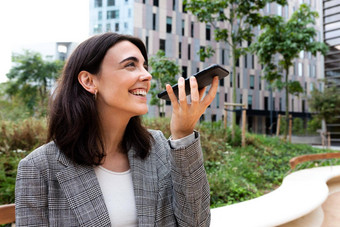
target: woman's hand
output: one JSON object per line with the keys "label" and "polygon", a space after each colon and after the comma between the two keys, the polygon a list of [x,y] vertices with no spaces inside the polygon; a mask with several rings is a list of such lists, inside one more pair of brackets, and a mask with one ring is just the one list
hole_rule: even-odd
{"label": "woman's hand", "polygon": [[166,85],[166,89],[170,99],[173,107],[171,120],[170,125],[171,134],[173,139],[179,139],[184,137],[192,133],[197,122],[206,109],[210,104],[213,100],[216,94],[218,86],[218,78],[219,77],[215,76],[211,87],[207,95],[202,99],[204,95],[206,88],[202,88],[199,92],[197,82],[195,77],[191,77],[190,80],[191,100],[191,104],[188,104],[185,92],[185,85],[184,78],[180,77],[178,81],[178,85],[179,91],[178,95],[179,99],[178,100],[172,89],[172,87],[168,84]]}

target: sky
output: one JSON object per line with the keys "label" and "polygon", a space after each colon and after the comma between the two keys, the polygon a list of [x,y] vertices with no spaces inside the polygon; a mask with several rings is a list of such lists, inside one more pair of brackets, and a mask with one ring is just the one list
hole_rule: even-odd
{"label": "sky", "polygon": [[0,37],[0,82],[6,81],[6,76],[11,66],[11,52],[24,44],[34,44],[46,42],[80,42],[86,39],[89,35],[89,0],[0,0],[0,26],[1,30]]}

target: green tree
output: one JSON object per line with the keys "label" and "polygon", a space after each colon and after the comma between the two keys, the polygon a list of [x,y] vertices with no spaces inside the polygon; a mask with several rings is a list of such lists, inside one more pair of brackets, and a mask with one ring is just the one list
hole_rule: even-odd
{"label": "green tree", "polygon": [[329,123],[335,121],[336,117],[340,115],[340,93],[339,89],[335,86],[331,86],[329,87],[325,87],[324,91],[322,92],[316,89],[313,90],[309,99],[309,106],[314,113],[315,111],[315,117],[319,119],[320,120],[325,120]]}
{"label": "green tree", "polygon": [[[248,49],[249,48],[241,46],[243,41],[250,43],[254,35],[254,27],[262,23],[262,15],[258,12],[265,7],[267,3],[276,2],[281,5],[285,5],[287,0],[246,0],[248,1],[240,0],[184,0],[184,4],[186,5],[186,9],[192,12],[197,17],[199,21],[209,24],[214,28],[214,39],[218,42],[222,42],[229,45],[228,49],[231,51],[231,61],[233,75],[232,78],[233,87],[232,98],[233,103],[236,103],[236,67],[238,59],[243,55],[247,53]],[[233,111],[232,118],[232,134],[234,138],[236,124],[236,113]],[[207,47],[208,53],[205,57],[210,57],[213,53],[212,49]],[[226,24],[226,27],[220,25],[221,23]]]}
{"label": "green tree", "polygon": [[64,62],[58,60],[54,61],[44,61],[40,53],[32,52],[27,50],[22,54],[13,54],[12,61],[15,65],[10,70],[7,76],[9,80],[6,84],[6,92],[12,100],[19,98],[28,109],[31,115],[37,114],[42,115],[46,114],[46,108],[50,90],[53,84],[60,74]]}
{"label": "green tree", "polygon": [[180,74],[180,69],[178,65],[173,61],[168,59],[165,55],[164,51],[160,50],[156,53],[156,55],[151,57],[149,60],[149,66],[151,67],[151,71],[150,72],[153,78],[152,80],[150,92],[152,96],[150,101],[150,105],[156,105],[160,109],[163,107],[164,103],[157,96],[157,94],[164,90],[165,90],[165,86],[166,84],[170,84],[172,85],[176,83],[176,75]]}
{"label": "green tree", "polygon": [[[293,13],[290,19],[286,22],[281,16],[268,16],[264,17],[264,32],[259,35],[256,42],[252,44],[251,48],[253,51],[259,58],[260,63],[265,64],[264,73],[265,79],[279,89],[285,89],[285,113],[286,125],[288,125],[289,117],[289,94],[296,95],[304,91],[303,89],[298,81],[289,81],[289,69],[293,64],[294,59],[297,58],[301,51],[306,51],[315,56],[319,51],[324,55],[327,51],[327,47],[324,43],[315,41],[317,31],[314,29],[315,20],[318,16],[317,12],[313,11],[305,4],[301,4],[299,9]],[[280,55],[280,59],[276,65],[273,60],[276,54]],[[284,135],[286,140],[288,132],[288,127],[286,127]],[[280,73],[283,68],[284,74]]]}

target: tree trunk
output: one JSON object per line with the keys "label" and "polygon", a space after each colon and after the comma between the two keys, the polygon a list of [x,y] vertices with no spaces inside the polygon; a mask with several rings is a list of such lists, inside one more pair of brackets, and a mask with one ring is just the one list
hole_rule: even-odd
{"label": "tree trunk", "polygon": [[285,105],[285,117],[286,125],[284,133],[284,139],[286,142],[288,132],[289,120],[289,94],[288,79],[289,67],[287,66],[285,66],[285,96],[286,100]]}
{"label": "tree trunk", "polygon": [[[236,54],[236,48],[233,42],[232,43],[232,63],[233,61],[232,66],[232,102],[235,103],[237,102],[236,95],[236,61],[237,63]],[[236,123],[236,117],[235,106],[232,106],[232,139],[236,138],[235,137]]]}

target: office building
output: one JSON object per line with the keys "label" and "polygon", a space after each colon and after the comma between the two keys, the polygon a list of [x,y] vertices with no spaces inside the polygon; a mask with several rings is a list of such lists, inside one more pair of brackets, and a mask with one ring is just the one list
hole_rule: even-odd
{"label": "office building", "polygon": [[[323,28],[324,28],[323,32],[325,43],[329,46],[329,51],[325,57],[325,66],[324,68],[325,72],[325,76],[327,80],[327,86],[331,84],[337,86],[340,90],[340,0],[323,0],[323,17],[324,21]],[[327,131],[331,132],[331,139],[332,145],[340,145],[340,115],[338,118],[335,122],[326,122],[327,126]]]}
{"label": "office building", "polygon": [[[155,55],[158,50],[164,50],[168,58],[176,61],[182,70],[182,76],[187,77],[212,64],[220,64],[231,72],[231,55],[229,46],[225,43],[219,43],[214,40],[214,29],[207,24],[198,22],[196,18],[190,12],[186,12],[182,0],[90,0],[90,29],[91,35],[109,31],[133,35],[141,38],[145,43],[150,56]],[[220,81],[218,91],[215,99],[202,118],[207,121],[216,121],[223,120],[224,114],[224,102],[232,102],[232,85],[237,87],[237,102],[246,104],[248,108],[247,113],[247,124],[249,130],[259,133],[269,133],[271,127],[275,133],[277,114],[284,114],[285,108],[285,97],[283,91],[270,91],[268,84],[262,78],[262,66],[257,62],[257,57],[251,54],[247,54],[239,59],[236,72]],[[318,54],[315,58],[309,53],[301,52],[299,57],[295,62],[289,73],[291,79],[299,81],[306,92],[299,96],[289,96],[290,111],[294,117],[300,117],[304,119],[310,117],[307,98],[311,90],[322,88],[322,84],[317,80],[324,77],[323,57]],[[263,10],[263,14],[277,14],[287,18],[296,10],[303,1],[291,0],[288,5],[283,7],[274,3],[268,4]],[[154,105],[149,108],[149,116],[170,116],[170,104],[165,102],[165,108],[158,110]],[[203,62],[197,53],[201,49],[210,46],[215,50],[215,55]],[[316,0],[312,0],[304,2],[310,4],[313,10],[321,11],[323,4]],[[322,18],[319,18],[315,26],[320,32],[322,25]],[[241,110],[237,109],[237,120],[240,122]],[[317,37],[319,42],[323,39],[321,31]],[[232,76],[236,76],[236,84],[232,84]],[[218,26],[227,27],[221,21]],[[270,122],[270,111],[274,114]],[[245,47],[249,44],[245,42],[241,44]],[[254,28],[257,34],[260,28]]]}

